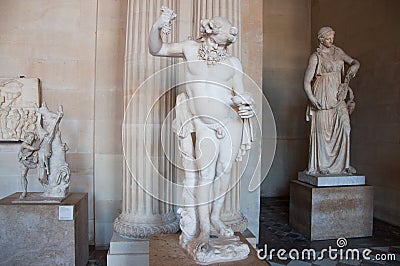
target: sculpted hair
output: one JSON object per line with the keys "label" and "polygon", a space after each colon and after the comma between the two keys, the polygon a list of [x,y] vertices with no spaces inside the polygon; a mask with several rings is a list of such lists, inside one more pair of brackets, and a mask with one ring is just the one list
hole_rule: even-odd
{"label": "sculpted hair", "polygon": [[322,41],[326,38],[328,34],[333,32],[334,33],[336,32],[330,27],[322,27],[318,32],[317,36],[319,41],[321,42]]}
{"label": "sculpted hair", "polygon": [[[200,21],[200,34],[203,36],[211,35],[213,34],[217,34],[224,30],[226,30],[229,35],[230,35],[229,40],[232,44],[236,41],[238,33],[238,29],[231,24],[226,18],[220,17],[215,17],[211,19],[204,19]],[[225,29],[228,28],[230,29]]]}

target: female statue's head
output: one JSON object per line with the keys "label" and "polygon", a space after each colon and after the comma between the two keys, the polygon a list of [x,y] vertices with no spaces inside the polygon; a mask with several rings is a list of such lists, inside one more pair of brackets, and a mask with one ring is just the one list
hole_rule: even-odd
{"label": "female statue's head", "polygon": [[212,39],[216,43],[222,45],[229,45],[233,43],[237,40],[238,29],[231,24],[226,18],[220,17],[213,17],[215,18],[201,20],[200,25],[200,32],[203,37],[208,37]]}
{"label": "female statue's head", "polygon": [[321,45],[326,46],[324,47],[330,48],[333,44],[335,32],[334,31],[331,27],[322,27],[318,32],[318,39]]}

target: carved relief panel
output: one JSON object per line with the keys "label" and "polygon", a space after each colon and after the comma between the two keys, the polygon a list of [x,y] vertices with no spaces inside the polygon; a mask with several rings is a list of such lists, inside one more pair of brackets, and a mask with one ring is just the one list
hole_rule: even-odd
{"label": "carved relief panel", "polygon": [[30,132],[36,133],[36,128],[37,118],[35,105],[40,106],[40,97],[39,78],[0,78],[0,141],[19,141],[23,139],[25,133]]}

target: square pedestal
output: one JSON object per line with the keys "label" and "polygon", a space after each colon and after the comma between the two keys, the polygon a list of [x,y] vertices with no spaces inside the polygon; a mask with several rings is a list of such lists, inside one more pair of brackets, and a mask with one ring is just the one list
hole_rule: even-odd
{"label": "square pedestal", "polygon": [[[179,244],[179,234],[160,234],[158,235],[151,235],[149,238],[150,247],[149,256],[149,262],[150,266],[164,265],[165,266],[177,266],[181,265],[190,266],[200,265],[194,262],[193,259],[188,256],[183,248]],[[209,265],[239,266],[240,265],[264,266],[268,265],[266,261],[258,259],[257,252],[246,239],[244,236],[239,233],[235,233],[240,237],[241,242],[246,243],[250,249],[250,253],[246,259],[237,261],[227,262],[222,263],[208,264]]]}
{"label": "square pedestal", "polygon": [[[71,193],[65,200],[58,204],[40,203],[31,203],[27,204],[13,203],[18,201],[20,193],[16,193],[0,200],[0,256],[2,265],[86,265],[88,261],[89,250],[88,241],[88,198],[87,193]],[[59,206],[73,206],[73,214],[72,220],[59,220]]]}
{"label": "square pedestal", "polygon": [[290,199],[289,222],[290,226],[312,240],[317,240],[336,239],[340,237],[350,238],[355,237],[367,237],[372,235],[373,219],[373,186],[349,186],[327,187],[318,187],[295,180],[291,182],[290,189]]}
{"label": "square pedestal", "polygon": [[149,240],[136,240],[123,238],[119,234],[114,232],[112,238],[110,242],[110,247],[107,256],[107,265],[112,266],[119,266],[140,265],[144,266],[149,265]]}

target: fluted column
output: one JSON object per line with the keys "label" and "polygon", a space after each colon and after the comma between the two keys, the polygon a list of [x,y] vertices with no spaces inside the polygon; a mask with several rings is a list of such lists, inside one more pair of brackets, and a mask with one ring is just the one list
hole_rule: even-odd
{"label": "fluted column", "polygon": [[[124,107],[125,112],[123,128],[123,145],[125,161],[123,172],[123,193],[122,212],[114,222],[114,230],[122,236],[129,238],[147,238],[148,234],[173,233],[179,231],[179,223],[173,210],[173,206],[157,199],[159,195],[153,195],[155,191],[160,193],[167,202],[172,202],[173,193],[170,187],[155,177],[159,173],[163,178],[173,181],[174,170],[163,154],[160,135],[162,122],[173,107],[175,102],[175,94],[172,90],[164,94],[165,84],[172,83],[174,73],[170,72],[163,73],[161,78],[155,78],[149,82],[145,89],[141,88],[141,84],[159,70],[173,63],[172,59],[158,58],[150,55],[148,51],[148,38],[149,30],[160,14],[161,5],[167,5],[174,9],[178,7],[179,1],[175,0],[164,1],[158,0],[147,1],[137,0],[128,0],[124,81]],[[173,139],[164,144],[166,149],[173,149]],[[172,35],[168,41],[175,41]]]}

